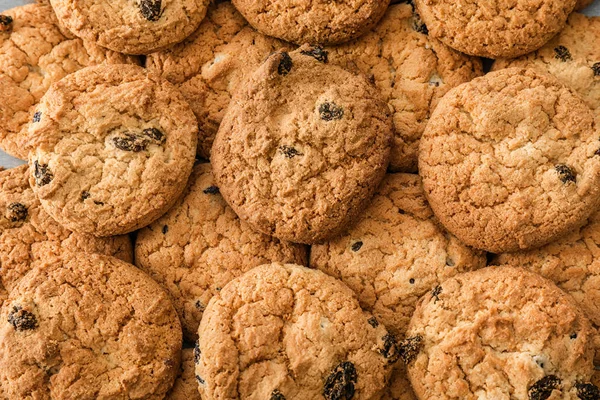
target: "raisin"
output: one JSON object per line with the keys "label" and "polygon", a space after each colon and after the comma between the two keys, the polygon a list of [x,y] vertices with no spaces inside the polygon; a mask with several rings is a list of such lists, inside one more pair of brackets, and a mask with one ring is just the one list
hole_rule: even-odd
{"label": "raisin", "polygon": [[586,400],[600,400],[600,389],[593,384],[589,383],[576,383],[575,386],[577,391],[577,395],[579,399]]}
{"label": "raisin", "polygon": [[337,104],[327,102],[320,105],[319,110],[320,118],[325,121],[338,120],[342,119],[344,112],[342,107],[335,105]]}
{"label": "raisin", "polygon": [[104,205],[104,202],[100,201],[94,200],[94,204],[99,205]]}
{"label": "raisin", "polygon": [[167,233],[169,228],[168,229],[168,225],[163,225],[162,229],[162,233],[165,234]]}
{"label": "raisin", "polygon": [[124,133],[123,136],[113,138],[113,142],[115,146],[119,149],[124,151],[139,152],[145,150],[149,144],[149,140],[145,137],[141,137],[141,136],[130,133]]}
{"label": "raisin", "polygon": [[354,243],[353,243],[351,247],[351,250],[354,252],[358,252],[356,251],[360,250],[363,245],[363,243],[362,241],[358,241]]}
{"label": "raisin", "polygon": [[16,222],[25,220],[28,214],[28,210],[26,206],[20,203],[12,203],[7,206],[7,217],[10,222]]}
{"label": "raisin", "polygon": [[559,175],[561,181],[566,184],[566,183],[571,182],[575,182],[576,180],[575,172],[568,166],[564,164],[559,164],[555,166],[555,169]]}
{"label": "raisin", "polygon": [[323,63],[327,63],[328,61],[328,51],[324,50],[323,47],[319,46],[314,46],[316,47],[313,47],[309,50],[303,50],[302,49],[301,54],[305,55],[310,56]]}
{"label": "raisin", "polygon": [[553,375],[548,375],[538,381],[533,385],[529,388],[528,392],[530,400],[544,400],[548,399],[551,395],[553,390],[560,388],[561,380],[557,376]]}
{"label": "raisin", "polygon": [[14,306],[8,315],[8,322],[12,325],[14,329],[18,331],[31,330],[35,329],[38,325],[37,320],[34,314],[28,311],[23,310],[21,306]]}
{"label": "raisin", "polygon": [[423,339],[421,335],[417,335],[406,339],[399,344],[399,356],[403,361],[407,365],[415,359],[420,351],[422,346]]}
{"label": "raisin", "polygon": [[577,339],[578,336],[577,333],[573,333],[570,335],[570,339],[575,340],[573,339]]}
{"label": "raisin", "polygon": [[34,174],[35,182],[36,186],[44,186],[50,183],[53,179],[53,175],[49,169],[47,164],[41,164],[36,160],[34,163]]}
{"label": "raisin", "polygon": [[291,71],[293,64],[292,60],[290,56],[287,52],[281,52],[281,58],[278,67],[278,74],[283,76],[287,75]]}
{"label": "raisin", "polygon": [[169,368],[173,368],[174,366],[174,361],[171,359],[167,359],[165,360],[164,361],[164,365],[168,367]]}
{"label": "raisin", "polygon": [[415,283],[415,279],[414,278],[410,278],[409,281],[409,282],[411,285]]}
{"label": "raisin", "polygon": [[285,396],[277,389],[274,389],[271,394],[270,400],[286,400]]}
{"label": "raisin", "polygon": [[412,26],[413,30],[420,33],[427,35],[429,33],[428,29],[426,25],[421,19],[419,15],[415,13],[414,16]]}
{"label": "raisin", "polygon": [[156,128],[147,128],[142,131],[143,134],[159,144],[162,144],[166,141],[165,136],[161,131]]}
{"label": "raisin", "polygon": [[196,341],[193,353],[194,357],[194,362],[196,365],[199,364],[201,355],[201,352],[199,346],[199,341]]}
{"label": "raisin", "polygon": [[437,285],[431,292],[432,298],[435,298],[434,303],[434,304],[438,302],[436,301],[439,301],[439,295],[440,295],[442,291],[442,287],[439,285]]}
{"label": "raisin", "polygon": [[33,116],[32,121],[34,123],[40,122],[42,113],[40,111],[36,111]]}
{"label": "raisin", "polygon": [[450,267],[456,266],[455,265],[455,263],[453,259],[449,257],[447,257],[446,261],[446,265]]}
{"label": "raisin", "polygon": [[280,147],[280,149],[286,158],[290,158],[290,159],[296,156],[300,156],[304,155],[294,148],[290,146],[289,146],[284,145]]}
{"label": "raisin", "polygon": [[9,16],[0,14],[0,32],[5,32],[10,30],[13,20],[13,18]]}
{"label": "raisin", "polygon": [[195,376],[195,377],[198,383],[202,385],[206,384],[205,383],[205,382],[202,377],[201,377],[198,375]]}
{"label": "raisin", "polygon": [[198,311],[203,311],[205,309],[205,305],[199,300],[197,300],[195,304],[196,309],[200,310]]}
{"label": "raisin", "polygon": [[81,194],[81,199],[83,200],[87,199],[91,196],[89,192],[87,191],[82,191]]}
{"label": "raisin", "polygon": [[600,62],[599,62],[597,63],[596,63],[591,67],[594,73],[594,76],[600,76]]}
{"label": "raisin", "polygon": [[212,185],[203,190],[203,193],[208,194],[213,194],[211,195],[219,194],[220,192],[219,188],[216,186]]}
{"label": "raisin", "polygon": [[555,54],[555,58],[559,60],[564,62],[572,60],[572,58],[571,54],[568,49],[564,46],[559,46],[554,49]]}
{"label": "raisin", "polygon": [[145,19],[149,21],[157,21],[161,16],[161,0],[140,0],[139,4],[139,8],[140,12]]}
{"label": "raisin", "polygon": [[403,214],[402,215],[406,214],[406,212],[404,210],[400,209],[398,210],[399,214]]}
{"label": "raisin", "polygon": [[368,323],[374,328],[378,327],[379,325],[379,323],[375,317],[372,317],[368,319]]}
{"label": "raisin", "polygon": [[382,339],[384,343],[383,348],[379,349],[379,352],[386,358],[387,358],[389,363],[392,364],[396,362],[400,357],[400,350],[399,350],[396,338],[393,334],[387,333]]}
{"label": "raisin", "polygon": [[337,366],[332,372],[327,379],[324,386],[323,395],[326,400],[348,400],[353,398],[355,391],[355,386],[357,379],[357,373],[354,364],[345,360]]}

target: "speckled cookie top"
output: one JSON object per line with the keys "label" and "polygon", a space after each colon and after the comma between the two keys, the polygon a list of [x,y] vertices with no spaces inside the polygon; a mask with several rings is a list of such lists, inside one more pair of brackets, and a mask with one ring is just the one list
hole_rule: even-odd
{"label": "speckled cookie top", "polygon": [[341,43],[357,37],[377,24],[385,12],[390,2],[389,0],[356,0],[334,1],[290,0],[232,0],[234,5],[255,29],[269,36],[277,37],[281,39],[301,45],[305,43],[316,44],[330,44]]}
{"label": "speckled cookie top", "polygon": [[200,394],[198,390],[198,383],[195,377],[194,348],[187,348],[182,350],[181,372],[175,381],[173,387],[164,400],[201,400]]}
{"label": "speckled cookie top", "polygon": [[131,265],[114,258],[105,256],[65,253],[62,261],[43,264],[32,270],[14,289],[0,315],[0,385],[8,398],[65,399],[163,399],[173,383],[180,366],[181,333],[177,315],[165,292],[146,275]]}
{"label": "speckled cookie top", "polygon": [[224,198],[240,217],[258,230],[285,240],[304,243],[314,243],[335,235],[362,210],[383,176],[388,163],[391,140],[391,121],[388,107],[375,88],[364,78],[327,63],[319,48],[305,46],[293,53],[279,52],[272,55],[267,60],[236,93],[219,129],[212,150],[213,171]]}
{"label": "speckled cookie top", "polygon": [[282,49],[291,49],[290,45],[280,40],[262,35],[250,27],[229,1],[221,3],[209,7],[207,16],[196,32],[184,41],[166,50],[148,55],[146,63],[147,69],[162,76],[178,87],[192,108],[198,120],[199,132],[198,155],[208,159],[214,138],[233,93],[246,78],[274,51]]}
{"label": "speckled cookie top", "polygon": [[79,37],[115,51],[128,54],[147,54],[170,46],[181,41],[194,32],[205,16],[210,0],[49,0],[59,19],[69,31]]}
{"label": "speckled cookie top", "polygon": [[55,15],[49,6],[32,4],[4,11],[0,14],[3,22],[0,26],[0,147],[9,154],[27,160],[27,153],[19,143],[27,129],[27,125],[33,118],[33,110],[50,85],[67,75],[87,66],[99,64],[104,62],[116,64],[137,62],[137,60],[99,47],[76,38],[71,39],[64,36],[58,28]]}
{"label": "speckled cookie top", "polygon": [[310,263],[311,267],[317,268],[343,281],[357,294],[363,308],[369,311],[394,334],[404,335],[417,300],[444,280],[459,273],[486,266],[486,258],[483,252],[473,250],[448,233],[439,225],[426,201],[418,175],[402,174],[392,174],[385,177],[370,205],[346,233],[326,243],[312,246]]}
{"label": "speckled cookie top", "polygon": [[446,228],[464,242],[472,246],[497,253],[541,246],[583,224],[598,205],[600,177],[600,144],[597,131],[593,127],[593,113],[575,93],[558,82],[554,77],[529,70],[513,68],[494,72],[451,90],[439,103],[422,137],[419,158],[419,169],[427,196],[433,211]]}
{"label": "speckled cookie top", "polygon": [[397,4],[389,7],[385,15],[375,28],[353,41],[341,45],[327,47],[329,62],[350,70],[364,73],[372,80],[393,109],[394,137],[390,161],[390,169],[408,172],[415,172],[417,168],[417,157],[419,140],[431,113],[440,98],[453,87],[482,75],[481,61],[477,58],[466,56],[451,49],[429,36],[421,21],[410,4]]}
{"label": "speckled cookie top", "polygon": [[197,331],[203,312],[211,297],[219,292],[228,282],[254,267],[276,261],[305,265],[307,261],[307,248],[302,245],[287,243],[254,231],[245,223],[240,220],[219,194],[219,187],[215,185],[209,164],[199,164],[193,171],[185,194],[166,214],[149,226],[139,231],[136,242],[136,264],[167,289],[180,316],[186,337],[191,340],[197,339]]}
{"label": "speckled cookie top", "polygon": [[571,298],[552,283],[538,275],[522,269],[506,267],[489,267],[448,279],[433,291],[422,298],[413,317],[405,340],[401,347],[408,363],[409,377],[418,397],[424,399],[453,399],[472,400],[484,398],[491,399],[538,400],[543,399],[587,399],[577,395],[582,385],[588,383],[593,371],[590,323]]}
{"label": "speckled cookie top", "polygon": [[193,113],[181,95],[171,84],[147,73],[141,67],[121,65],[87,68],[69,76],[52,86],[37,108],[38,122],[30,124],[28,145],[33,149],[30,153],[30,183],[45,210],[60,223],[73,231],[102,236],[126,233],[147,225],[164,213],[172,205],[183,190],[192,168],[196,151],[197,126]]}
{"label": "speckled cookie top", "polygon": [[362,311],[351,290],[340,282],[319,271],[292,265],[274,264],[258,267],[229,283],[208,305],[199,329],[200,340],[196,371],[202,397],[209,399],[223,398],[256,400],[279,398],[272,395],[278,393],[286,399],[350,399],[359,400],[380,398],[393,364],[398,358],[395,340],[370,314]]}
{"label": "speckled cookie top", "polygon": [[414,0],[417,8],[431,35],[439,39],[451,47],[467,54],[491,58],[514,57],[528,53],[542,46],[564,27],[566,19],[575,7],[577,0],[509,0],[487,1],[455,0]]}

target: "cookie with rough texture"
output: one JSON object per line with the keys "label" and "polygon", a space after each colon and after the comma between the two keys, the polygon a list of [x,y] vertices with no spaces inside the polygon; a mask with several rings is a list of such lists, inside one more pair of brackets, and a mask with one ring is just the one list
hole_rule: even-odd
{"label": "cookie with rough texture", "polygon": [[307,261],[307,250],[305,246],[282,242],[277,239],[254,231],[244,222],[240,220],[219,194],[219,187],[215,185],[209,164],[200,164],[194,168],[185,193],[166,215],[139,231],[136,242],[136,265],[151,276],[169,292],[182,322],[185,338],[196,341],[198,327],[204,310],[210,299],[228,282],[254,267],[275,261],[305,265]]}
{"label": "cookie with rough texture", "polygon": [[333,44],[345,42],[355,38],[374,27],[384,14],[391,0],[355,0],[339,1],[281,0],[232,0],[233,4],[253,27],[264,34],[282,39],[286,41],[301,45],[305,43],[316,44]]}
{"label": "cookie with rough texture", "polygon": [[211,155],[214,176],[223,196],[237,214],[257,230],[284,240],[303,243],[313,243],[330,238],[340,232],[366,205],[383,176],[388,165],[391,141],[391,121],[389,109],[376,88],[363,77],[327,63],[314,48],[305,46],[292,53],[282,52],[274,53],[242,86],[235,94],[216,136]]}
{"label": "cookie with rough texture", "polygon": [[128,54],[147,54],[151,52],[166,48],[181,41],[194,32],[206,15],[209,0],[49,0],[59,20],[72,34],[112,50]]}
{"label": "cookie with rough texture", "polygon": [[389,7],[384,17],[377,26],[354,41],[342,45],[326,47],[329,62],[353,71],[364,73],[373,81],[393,110],[394,136],[389,169],[410,172],[415,172],[417,168],[417,157],[419,140],[432,111],[441,97],[453,87],[482,75],[482,65],[480,59],[464,55],[451,49],[435,39],[428,36],[424,26],[409,4],[397,4]]}
{"label": "cookie with rough texture", "polygon": [[598,134],[593,125],[594,115],[581,98],[550,75],[518,68],[510,68],[491,73],[451,90],[439,103],[421,139],[419,158],[419,170],[428,200],[436,216],[447,229],[468,245],[495,253],[515,251],[541,246],[581,226],[598,206],[600,186],[600,145]]}
{"label": "cookie with rough texture", "polygon": [[406,174],[392,174],[385,177],[370,205],[355,223],[342,235],[328,242],[311,246],[309,265],[343,281],[357,294],[362,308],[370,312],[394,334],[404,335],[418,299],[444,280],[459,273],[486,266],[486,258],[483,252],[471,249],[446,232],[436,219],[424,196],[420,178],[416,175]]}
{"label": "cookie with rough texture", "polygon": [[595,1],[593,0],[579,0],[577,1],[576,10],[581,10],[592,4]]}
{"label": "cookie with rough texture", "polygon": [[0,314],[0,386],[9,399],[162,399],[171,387],[179,369],[182,343],[181,330],[176,312],[167,295],[152,279],[131,265],[112,257],[78,253],[64,253],[62,259],[39,265],[27,274],[12,292]]}
{"label": "cookie with rough texture", "polygon": [[448,279],[420,301],[411,322],[406,338],[400,346],[402,358],[408,365],[408,373],[415,392],[420,399],[460,399],[464,400],[489,399],[541,400],[550,399],[589,399],[578,395],[582,386],[588,384],[593,371],[593,351],[591,345],[591,325],[572,299],[549,280],[523,269],[507,267],[489,267]]}
{"label": "cookie with rough texture", "polygon": [[265,36],[251,28],[230,2],[222,2],[210,7],[206,18],[195,33],[181,43],[163,51],[148,55],[145,66],[149,71],[159,74],[179,88],[197,117],[199,130],[198,153],[202,158],[209,158],[213,141],[226,109],[231,99],[232,94],[247,77],[274,51],[282,49],[291,49],[290,45],[277,39]]}
{"label": "cookie with rough texture", "polygon": [[413,390],[407,375],[406,366],[401,361],[396,364],[389,382],[386,391],[382,397],[382,400],[418,400]]}
{"label": "cookie with rough texture", "polygon": [[339,281],[319,271],[289,264],[276,263],[257,267],[227,284],[220,293],[212,298],[205,312],[199,328],[199,343],[196,373],[202,398],[209,399],[327,399],[350,399],[359,400],[380,398],[394,363],[399,357],[394,336],[388,333],[382,324],[373,324],[369,313],[362,311],[352,291]]}
{"label": "cookie with rough texture", "polygon": [[453,48],[466,54],[491,58],[516,57],[534,51],[542,46],[563,28],[568,17],[575,7],[577,0],[509,0],[489,1],[453,0],[415,0],[416,7],[431,35]]}
{"label": "cookie with rough texture", "polygon": [[85,67],[105,63],[114,64],[139,62],[136,58],[125,56],[102,48],[77,38],[67,38],[59,30],[54,12],[49,6],[31,4],[4,11],[0,14],[0,147],[9,154],[22,159],[27,159],[27,153],[21,146],[20,141],[25,133],[29,122],[36,119],[33,110],[50,85],[67,75]]}
{"label": "cookie with rough texture", "polygon": [[600,39],[600,17],[590,17],[574,12],[569,18],[565,28],[545,45],[537,51],[515,59],[499,59],[493,65],[491,70],[497,70],[509,67],[520,67],[531,68],[550,73],[556,77],[563,83],[573,89],[586,100],[587,104],[594,110],[596,115],[600,117],[600,47],[597,43]]}
{"label": "cookie with rough texture", "polygon": [[169,83],[137,66],[105,66],[83,69],[54,84],[46,94],[37,108],[38,121],[29,126],[28,145],[33,149],[30,153],[30,183],[46,212],[65,227],[76,232],[105,236],[127,233],[149,224],[167,211],[184,189],[195,159],[197,136],[197,126],[194,115],[181,94]]}
{"label": "cookie with rough texture", "polygon": [[194,349],[190,348],[182,349],[181,375],[175,380],[173,387],[164,400],[201,400],[201,399],[198,389],[198,383],[195,377]]}

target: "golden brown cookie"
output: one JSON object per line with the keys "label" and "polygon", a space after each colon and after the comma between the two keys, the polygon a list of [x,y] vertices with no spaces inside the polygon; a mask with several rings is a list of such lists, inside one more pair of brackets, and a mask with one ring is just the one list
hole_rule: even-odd
{"label": "golden brown cookie", "polygon": [[577,1],[576,10],[581,10],[592,4],[595,1],[593,0],[579,0]]}
{"label": "golden brown cookie", "polygon": [[175,380],[173,387],[164,400],[201,400],[200,394],[198,388],[198,383],[195,376],[194,349],[190,348],[182,349],[181,375]]}

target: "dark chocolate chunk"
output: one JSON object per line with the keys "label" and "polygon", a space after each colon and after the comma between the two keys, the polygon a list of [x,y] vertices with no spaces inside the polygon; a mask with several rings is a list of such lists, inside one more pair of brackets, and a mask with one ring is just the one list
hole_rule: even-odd
{"label": "dark chocolate chunk", "polygon": [[316,47],[313,47],[309,50],[303,50],[302,49],[301,54],[305,55],[310,56],[323,63],[327,63],[328,61],[328,51],[324,50],[323,47],[319,46],[314,46]]}
{"label": "dark chocolate chunk", "polygon": [[19,331],[32,330],[37,328],[38,324],[37,320],[34,314],[30,312],[25,310],[21,306],[13,306],[11,310],[8,315],[8,322],[12,325],[15,330]]}
{"label": "dark chocolate chunk", "polygon": [[539,380],[533,385],[529,388],[528,392],[530,400],[544,400],[548,399],[551,395],[553,390],[560,388],[561,380],[557,376],[553,375],[548,375]]}
{"label": "dark chocolate chunk", "polygon": [[14,222],[22,221],[26,219],[28,214],[28,210],[26,206],[20,203],[14,202],[16,203],[10,203],[7,207],[7,217],[9,221]]}
{"label": "dark chocolate chunk", "polygon": [[40,122],[42,113],[40,112],[42,111],[38,111],[33,114],[32,122],[35,123]]}
{"label": "dark chocolate chunk", "polygon": [[328,377],[324,386],[323,395],[326,400],[348,400],[353,398],[355,391],[355,386],[357,379],[357,373],[354,364],[345,360],[335,367],[335,368]]}
{"label": "dark chocolate chunk", "polygon": [[555,169],[559,175],[560,179],[563,183],[575,182],[576,180],[576,175],[572,168],[564,164],[559,164],[555,166]]}
{"label": "dark chocolate chunk", "polygon": [[398,347],[399,351],[399,356],[403,361],[407,365],[415,359],[420,351],[423,343],[423,339],[421,335],[417,335],[406,339],[400,343]]}
{"label": "dark chocolate chunk", "polygon": [[338,120],[342,119],[344,114],[343,108],[333,103],[327,102],[319,105],[319,110],[320,118],[325,121]]}
{"label": "dark chocolate chunk", "polygon": [[50,183],[53,179],[53,175],[49,168],[47,164],[41,164],[36,160],[34,163],[34,174],[35,182],[36,186],[44,186]]}
{"label": "dark chocolate chunk", "polygon": [[292,147],[290,146],[284,145],[280,147],[280,149],[286,158],[293,158],[296,156],[302,156],[303,154],[299,152],[299,151]]}
{"label": "dark chocolate chunk", "polygon": [[358,241],[354,243],[353,243],[351,247],[351,250],[354,252],[358,252],[356,251],[360,250],[363,245],[363,243],[362,241]]}
{"label": "dark chocolate chunk", "polygon": [[286,400],[285,396],[277,389],[274,389],[271,394],[270,400]]}
{"label": "dark chocolate chunk", "polygon": [[219,189],[217,186],[212,185],[203,190],[203,193],[208,194],[212,194],[212,195],[221,193],[220,192]]}
{"label": "dark chocolate chunk", "polygon": [[579,399],[586,400],[600,400],[600,389],[592,383],[576,383],[575,386],[577,391],[577,395]]}
{"label": "dark chocolate chunk", "polygon": [[287,52],[281,52],[281,58],[278,67],[278,74],[281,75],[285,76],[286,75],[291,71],[293,64],[292,60],[290,56]]}
{"label": "dark chocolate chunk", "polygon": [[564,46],[559,46],[554,49],[555,54],[555,58],[564,62],[572,60],[572,58],[571,54],[568,49]]}
{"label": "dark chocolate chunk", "polygon": [[139,4],[139,8],[140,12],[145,19],[149,21],[157,21],[161,16],[161,0],[140,0]]}

